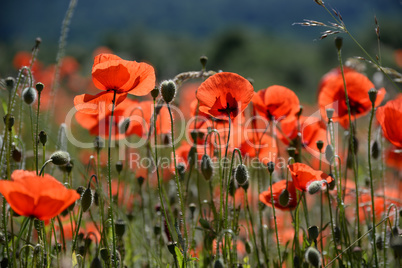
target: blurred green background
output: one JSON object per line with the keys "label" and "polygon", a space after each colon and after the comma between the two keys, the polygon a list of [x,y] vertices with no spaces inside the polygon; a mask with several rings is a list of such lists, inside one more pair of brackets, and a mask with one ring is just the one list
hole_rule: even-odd
{"label": "blurred green background", "polygon": [[[320,33],[328,29],[317,27],[304,27],[292,24],[307,19],[317,20],[327,23],[333,20],[329,14],[312,0],[291,0],[287,1],[261,0],[206,0],[202,1],[186,0],[150,0],[146,1],[128,0],[85,0],[79,0],[74,12],[67,39],[66,55],[74,56],[82,65],[81,73],[90,77],[93,51],[100,46],[107,46],[123,58],[149,62],[156,68],[158,81],[170,78],[180,72],[200,69],[199,56],[206,55],[209,59],[207,68],[235,72],[252,79],[257,90],[276,84],[287,86],[296,92],[302,101],[310,103],[314,102],[318,83],[321,76],[337,65],[337,55],[333,43],[334,35],[319,41]],[[36,0],[24,0],[18,1],[2,0],[0,12],[0,78],[16,74],[11,63],[16,52],[21,50],[28,51],[32,48],[35,38],[39,36],[43,40],[38,59],[47,64],[55,64],[61,25],[70,1]],[[402,47],[402,3],[398,0],[374,0],[358,1],[335,0],[324,2],[330,10],[335,9],[340,12],[345,23],[354,36],[374,58],[378,52],[374,16],[378,19],[381,32],[381,55],[385,66],[397,68],[394,58],[394,50]],[[344,40],[343,57],[363,56],[362,52],[347,35],[343,34]],[[368,75],[372,74],[373,69],[367,69]]]}

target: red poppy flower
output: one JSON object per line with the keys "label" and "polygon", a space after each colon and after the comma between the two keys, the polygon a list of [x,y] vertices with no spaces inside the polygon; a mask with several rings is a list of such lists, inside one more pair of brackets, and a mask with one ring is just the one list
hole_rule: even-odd
{"label": "red poppy flower", "polygon": [[[300,116],[299,120],[302,143],[303,148],[305,148],[311,153],[319,152],[316,146],[316,141],[320,140],[324,142],[323,148],[325,149],[327,144],[327,138],[326,127],[324,123],[317,117],[310,117]],[[281,125],[281,132],[278,132],[278,136],[284,144],[289,144],[289,140],[293,140],[297,138],[298,130],[298,123],[296,118],[294,121],[282,122]]]}
{"label": "red poppy flower", "polygon": [[296,163],[287,166],[291,174],[295,187],[300,190],[306,192],[314,193],[320,190],[322,186],[323,186],[325,182],[329,184],[334,180],[332,177],[319,170],[315,170],[305,164],[301,163]]}
{"label": "red poppy flower", "polygon": [[402,68],[402,49],[399,49],[395,50],[394,54],[395,56],[395,61],[398,66]]}
{"label": "red poppy flower", "polygon": [[[291,181],[286,182],[286,180],[282,180],[277,182],[272,185],[272,191],[274,202],[274,207],[283,210],[289,210],[294,209],[297,205],[297,200],[296,189],[294,183]],[[271,193],[271,188],[269,187],[267,191],[262,192],[259,196],[260,201],[268,206],[272,206]],[[286,189],[287,189],[289,194],[289,200],[287,205],[285,206],[281,205],[279,200],[280,196],[285,190]]]}
{"label": "red poppy flower", "polygon": [[[116,92],[116,106],[124,100],[128,94],[140,96],[148,94],[155,86],[155,73],[153,67],[145,63],[139,63],[132,61],[123,60],[119,57],[111,54],[100,54],[95,57],[92,69],[92,79],[95,86],[99,89],[105,91],[95,95],[84,94],[75,97],[74,104],[77,110],[84,113],[97,114],[103,110],[102,106],[106,107],[112,104],[114,92]],[[105,105],[100,106],[101,102]]]}
{"label": "red poppy flower", "polygon": [[255,108],[258,112],[268,120],[284,121],[293,120],[296,118],[296,114],[299,112],[300,108],[299,100],[295,93],[291,90],[283,86],[274,85],[265,89],[258,91],[254,96],[252,101]]}
{"label": "red poppy flower", "polygon": [[10,205],[13,210],[20,215],[30,217],[34,217],[40,220],[48,220],[56,216],[81,197],[75,190],[69,190],[61,183],[50,175],[38,176],[33,171],[15,170],[11,176],[12,181],[2,180],[0,182],[0,191]]}
{"label": "red poppy flower", "polygon": [[385,137],[394,145],[402,149],[402,132],[400,127],[402,123],[402,93],[397,99],[389,101],[383,106],[378,108],[376,112],[376,117],[382,128]]}
{"label": "red poppy flower", "polygon": [[385,162],[387,166],[395,169],[401,171],[402,169],[402,150],[394,147],[390,148],[385,151]]}
{"label": "red poppy flower", "polygon": [[[339,72],[334,72],[329,76],[327,77],[325,83],[321,83],[321,88],[319,88],[318,101],[322,115],[326,120],[326,108],[332,108],[335,110],[333,117],[333,121],[338,122],[346,129],[349,127],[349,118],[344,89],[344,85],[342,76]],[[371,109],[371,102],[369,98],[368,91],[373,88],[375,88],[374,84],[365,76],[362,74],[353,70],[349,70],[344,74],[351,111],[352,119],[360,117],[368,113]],[[375,106],[378,106],[382,101],[386,92],[384,88],[381,88],[378,92]]]}
{"label": "red poppy flower", "polygon": [[[145,101],[139,102],[135,100],[125,99],[119,106],[115,108],[114,112],[112,128],[112,139],[117,140],[133,135],[140,137],[144,137],[148,133],[151,122],[151,118],[153,115],[153,101]],[[106,139],[109,135],[111,111],[105,111],[105,113],[99,114],[90,114],[78,112],[75,115],[77,122],[83,127],[89,130],[91,135],[100,136]],[[167,109],[164,105],[159,113],[156,123],[156,129],[158,134],[162,134],[169,133],[171,129],[170,122],[170,117]],[[121,125],[123,124],[127,124],[127,128]]]}
{"label": "red poppy flower", "polygon": [[239,75],[234,73],[222,72],[223,73],[218,73],[210,77],[199,86],[196,96],[200,103],[199,110],[219,119],[228,120],[228,114],[232,120],[239,114],[243,112],[253,97],[254,91],[253,87],[249,81]]}
{"label": "red poppy flower", "polygon": [[261,163],[265,164],[265,165],[269,162],[275,162],[278,154],[278,147],[276,146],[276,142],[274,138],[273,138],[267,134],[261,136],[261,133],[255,133],[249,132],[246,134],[243,132],[241,143],[238,146],[243,155],[252,158],[257,157],[257,151],[258,153],[258,157]]}

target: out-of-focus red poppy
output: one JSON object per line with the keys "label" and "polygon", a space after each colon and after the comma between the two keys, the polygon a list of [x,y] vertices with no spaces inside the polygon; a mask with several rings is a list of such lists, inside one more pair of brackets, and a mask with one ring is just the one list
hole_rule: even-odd
{"label": "out-of-focus red poppy", "polygon": [[[300,116],[299,120],[302,146],[310,152],[314,152],[312,150],[319,152],[316,146],[316,141],[320,140],[324,142],[323,148],[325,149],[327,144],[327,140],[326,127],[324,123],[320,119],[316,117],[310,117]],[[281,123],[281,132],[277,132],[278,136],[284,144],[289,144],[289,141],[294,140],[298,135],[298,124],[297,119],[295,120]]]}
{"label": "out-of-focus red poppy", "polygon": [[274,85],[265,89],[258,91],[254,96],[252,101],[255,108],[260,115],[265,117],[269,121],[275,120],[276,121],[283,121],[294,120],[296,116],[300,109],[299,99],[293,91],[283,86],[278,85]]}
{"label": "out-of-focus red poppy", "polygon": [[[114,112],[112,128],[112,139],[117,140],[125,138],[130,136],[135,135],[141,138],[148,134],[151,122],[151,118],[153,115],[153,101],[145,101],[139,102],[135,100],[127,99],[115,108]],[[89,130],[91,135],[100,136],[104,138],[109,137],[110,120],[111,116],[111,111],[100,114],[90,114],[78,112],[75,115],[77,122],[83,127]],[[160,111],[156,123],[156,129],[158,134],[170,133],[170,117],[167,109],[164,105]]]}
{"label": "out-of-focus red poppy", "polygon": [[[19,69],[24,66],[28,66],[28,68],[31,64],[32,57],[32,53],[24,51],[20,51],[14,56],[13,60],[13,64],[14,68],[18,70]],[[34,73],[37,71],[42,69],[43,68],[43,64],[37,60],[34,63],[32,69],[30,70]]]}
{"label": "out-of-focus red poppy", "polygon": [[35,172],[31,171],[17,170],[11,174],[11,181],[3,180],[0,181],[0,192],[5,198],[13,210],[20,215],[28,217],[34,217],[40,220],[48,220],[56,216],[68,207],[81,196],[74,190],[67,189],[64,185],[48,174],[41,176],[37,176]]}
{"label": "out-of-focus red poppy", "polygon": [[249,81],[238,74],[226,72],[218,73],[210,77],[199,86],[196,96],[200,103],[199,106],[199,110],[216,118],[227,120],[229,115],[232,120],[238,115],[243,112],[248,105],[254,95],[254,91],[253,87]]}
{"label": "out-of-focus red poppy", "polygon": [[[193,146],[186,142],[182,142],[182,143],[177,149],[175,153],[176,155],[176,163],[178,164],[180,163],[184,164],[185,168],[188,169],[190,164],[189,159],[189,154],[192,147]],[[196,167],[200,164],[202,156],[204,152],[201,146],[196,146],[195,150],[196,154],[197,154],[196,159],[194,159]],[[171,161],[170,171],[173,173],[175,172],[174,159],[172,154]]]}
{"label": "out-of-focus red poppy", "polygon": [[387,166],[393,168],[397,170],[402,170],[402,149],[400,149],[393,147],[394,148],[389,148],[389,149],[385,151],[385,162]]}
{"label": "out-of-focus red poppy", "polygon": [[60,75],[61,77],[71,75],[77,72],[80,66],[78,62],[75,58],[70,56],[67,56],[62,59],[61,64],[60,71]]}
{"label": "out-of-focus red poppy", "polygon": [[376,117],[382,128],[385,138],[389,141],[394,145],[402,149],[402,132],[400,127],[402,124],[402,93],[394,100],[388,101],[384,106],[377,108]]}
{"label": "out-of-focus red poppy", "polygon": [[277,156],[278,152],[278,148],[276,142],[274,138],[267,134],[262,135],[262,133],[256,132],[254,133],[249,131],[248,133],[241,132],[242,136],[241,143],[237,145],[237,146],[245,157],[249,157],[251,158],[258,157],[261,163],[266,164],[271,161],[275,163]]}
{"label": "out-of-focus red poppy", "polygon": [[[286,180],[280,180],[272,185],[272,192],[274,199],[274,207],[283,210],[290,210],[294,209],[297,205],[297,200],[296,189],[294,183],[291,181],[286,182]],[[269,187],[267,191],[260,193],[259,197],[260,201],[268,206],[272,207],[271,192],[271,187]],[[288,204],[285,206],[281,205],[280,201],[280,196],[285,190],[286,188],[290,196],[289,197]]]}
{"label": "out-of-focus red poppy", "polygon": [[192,116],[196,116],[192,112],[196,110],[198,102],[195,97],[196,95],[196,91],[200,85],[199,83],[185,83],[180,87],[179,92],[179,106],[180,110],[183,114],[185,119],[190,119]]}
{"label": "out-of-focus red poppy", "polygon": [[[337,72],[332,72],[332,74],[327,77],[325,82],[321,84],[321,88],[319,88],[318,101],[320,108],[322,117],[327,120],[326,109],[331,108],[335,110],[333,117],[333,121],[340,123],[343,128],[347,129],[349,126],[349,118],[345,95],[343,78],[341,74]],[[360,117],[368,113],[371,109],[371,102],[369,98],[368,91],[373,88],[375,88],[374,84],[364,75],[355,71],[351,70],[344,73],[351,112],[352,119]],[[381,88],[378,92],[375,106],[378,106],[382,101],[386,92],[384,88]]]}
{"label": "out-of-focus red poppy", "polygon": [[[87,235],[91,234],[93,235],[89,237],[92,239],[94,238],[99,242],[100,242],[101,236],[98,230],[93,222],[87,221],[83,221],[83,224],[80,225],[80,229],[79,233],[84,233],[82,234]],[[67,240],[72,240],[74,235],[75,235],[76,224],[72,221],[72,226],[68,218],[65,220],[63,220],[63,230],[64,238]],[[56,230],[60,230],[60,226],[55,224],[55,228]]]}
{"label": "out-of-focus red poppy", "polygon": [[[321,189],[325,182],[328,184],[332,183],[334,179],[330,176],[319,170],[314,170],[309,166],[305,164],[301,163],[295,163],[287,166],[291,174],[295,187],[300,190],[305,192],[307,191],[311,193],[315,193]],[[319,182],[316,184],[315,186],[315,182]]]}
{"label": "out-of-focus red poppy", "polygon": [[145,63],[140,63],[133,61],[122,60],[120,57],[110,54],[100,54],[95,57],[92,69],[92,78],[93,82],[97,88],[105,91],[95,95],[91,95],[87,94],[79,95],[74,98],[74,104],[77,110],[84,113],[97,114],[109,107],[112,103],[114,93],[117,92],[115,104],[116,106],[126,99],[127,94],[142,96],[148,94],[155,86],[155,73],[153,67]]}
{"label": "out-of-focus red poppy", "polygon": [[395,52],[395,61],[398,66],[402,68],[402,49],[397,49]]}

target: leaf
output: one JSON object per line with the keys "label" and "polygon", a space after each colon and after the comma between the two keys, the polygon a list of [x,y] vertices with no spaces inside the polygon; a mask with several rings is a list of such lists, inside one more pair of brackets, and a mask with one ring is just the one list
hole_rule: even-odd
{"label": "leaf", "polygon": [[180,268],[182,268],[184,265],[184,259],[182,254],[179,248],[177,247],[175,247],[175,251],[177,260],[178,263]]}
{"label": "leaf", "polygon": [[72,254],[72,267],[74,267],[78,266],[78,262],[76,257],[75,250]]}

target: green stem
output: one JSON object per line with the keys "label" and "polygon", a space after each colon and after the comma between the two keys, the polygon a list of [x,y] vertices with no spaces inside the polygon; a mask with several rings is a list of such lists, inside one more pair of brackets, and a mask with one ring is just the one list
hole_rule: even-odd
{"label": "green stem", "polygon": [[72,243],[72,252],[74,252],[76,247],[77,240],[79,233],[79,231],[81,223],[82,216],[83,212],[81,207],[80,206],[79,218],[78,216],[78,221],[75,231],[76,229],[76,232],[74,236],[74,239]]}
{"label": "green stem", "polygon": [[39,140],[38,142],[39,126],[39,122],[40,104],[40,100],[41,94],[39,90],[38,93],[38,102],[36,118],[36,125],[35,138],[35,142],[34,146],[36,146],[35,153],[36,172],[37,175],[38,173],[39,162],[38,155],[38,146]]}
{"label": "green stem", "polygon": [[[164,215],[167,227],[173,243],[174,243],[174,239],[172,230],[169,222],[169,218],[166,211],[164,204],[164,199],[162,195],[162,189],[161,180],[159,172],[158,161],[157,139],[156,122],[157,118],[156,107],[155,99],[154,98],[153,105],[154,110],[153,114],[154,118],[153,117],[154,136],[155,156],[155,166],[157,178],[158,188],[158,192],[162,210]],[[162,224],[160,228],[163,228]]]}
{"label": "green stem", "polygon": [[114,221],[113,200],[112,189],[111,168],[111,145],[112,137],[113,118],[115,106],[117,91],[113,89],[113,94],[112,107],[110,119],[109,123],[109,127],[108,148],[108,162],[107,166],[108,172],[108,179],[109,193],[110,211],[110,216],[112,233],[113,251],[112,255],[114,259],[114,267],[117,268],[117,263],[116,242],[116,238]]}
{"label": "green stem", "polygon": [[375,212],[374,191],[373,176],[372,172],[371,157],[371,131],[373,119],[375,111],[374,102],[372,102],[372,107],[369,124],[368,135],[368,158],[369,174],[370,180],[371,196],[372,210],[371,208],[372,214],[372,227],[373,225],[372,232],[372,245],[374,252],[375,259],[375,263],[376,267],[379,267],[377,254],[376,243],[375,217]]}
{"label": "green stem", "polygon": [[[278,231],[276,215],[275,210],[275,205],[272,186],[272,175],[271,171],[269,176],[270,182],[271,200],[271,201],[273,212],[275,226],[276,240],[278,254],[279,262],[279,266],[281,266],[282,262],[280,248],[279,238]],[[308,225],[307,228],[309,227]]]}
{"label": "green stem", "polygon": [[[356,213],[357,221],[356,219],[357,231],[357,237],[361,236],[360,235],[359,208],[359,199],[358,178],[358,173],[356,163],[356,156],[354,150],[354,129],[352,120],[351,115],[351,111],[349,99],[347,89],[346,81],[343,68],[343,65],[341,51],[339,48],[338,53],[338,58],[343,81],[345,97],[346,104],[347,106],[349,123],[350,143],[350,147],[352,158],[353,168],[355,183],[355,192],[356,196],[355,200],[356,204]],[[361,244],[360,239],[358,245],[360,248]]]}
{"label": "green stem", "polygon": [[181,186],[178,174],[176,157],[175,148],[174,129],[173,122],[173,118],[171,110],[170,105],[171,104],[167,103],[167,107],[169,112],[171,124],[171,131],[172,151],[174,159],[175,173],[175,179],[178,193],[181,210],[182,216],[184,236],[185,238],[183,251],[184,255],[184,262],[186,267],[187,257],[187,251],[188,245],[187,247],[188,239],[187,229],[186,222],[186,217],[184,204],[183,199]]}
{"label": "green stem", "polygon": [[248,214],[251,226],[251,230],[253,238],[257,260],[257,267],[261,267],[259,253],[257,243],[257,241],[254,229],[254,225],[252,215],[249,206],[247,194],[247,191],[245,191],[245,195],[244,200],[245,198],[246,207]]}

